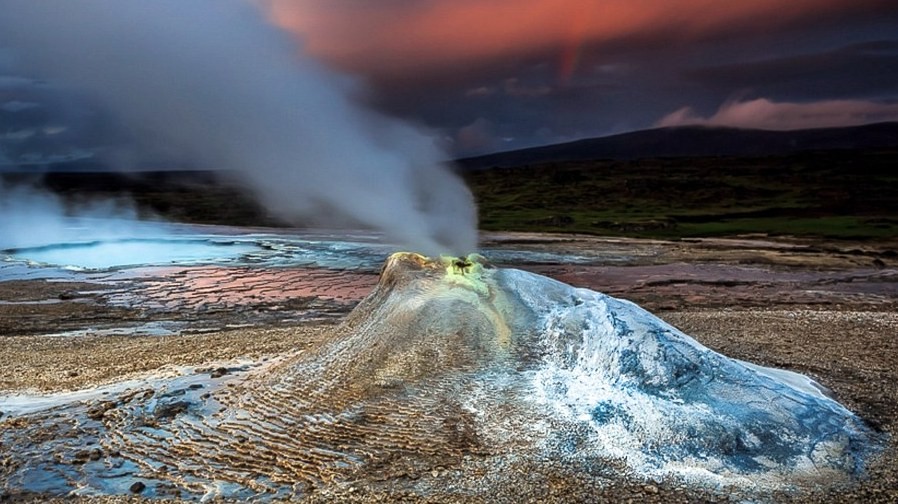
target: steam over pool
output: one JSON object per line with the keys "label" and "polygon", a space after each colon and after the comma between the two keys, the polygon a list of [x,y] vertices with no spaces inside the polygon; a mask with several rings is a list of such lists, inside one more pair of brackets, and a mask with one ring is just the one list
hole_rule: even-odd
{"label": "steam over pool", "polygon": [[[104,111],[122,124],[115,129],[129,132],[134,144],[128,158],[162,160],[176,165],[240,173],[244,182],[271,213],[289,222],[365,227],[380,231],[400,246],[432,253],[468,253],[477,247],[476,214],[471,194],[460,179],[444,163],[447,159],[430,133],[360,106],[357,99],[363,92],[360,84],[335,74],[304,55],[296,43],[265,19],[264,3],[247,0],[43,0],[0,0],[0,48],[11,50],[18,71],[73,88],[103,105]],[[0,199],[8,199],[0,186]]]}
{"label": "steam over pool", "polygon": [[[0,270],[6,279],[17,278],[12,268],[26,268],[33,273],[41,270],[50,275],[55,267],[73,270],[111,270],[149,266],[184,265],[213,265],[279,267],[309,267],[341,270],[378,272],[384,260],[398,247],[380,234],[357,230],[331,230],[271,229],[224,226],[204,226],[159,222],[148,222],[124,219],[76,218],[55,219],[52,233],[19,235],[13,240],[10,235],[0,236]],[[506,264],[527,264],[563,261],[567,264],[617,262],[625,258],[596,251],[587,256],[503,247],[484,249],[496,262]]]}
{"label": "steam over pool", "polygon": [[342,231],[334,232],[291,230],[269,230],[216,226],[201,226],[156,222],[147,222],[118,219],[70,218],[57,221],[57,236],[35,237],[27,241],[8,242],[0,238],[0,257],[7,266],[23,265],[36,270],[58,268],[77,270],[112,270],[138,267],[175,265],[306,266],[347,270],[374,269],[396,245],[381,242],[381,237],[372,233]]}

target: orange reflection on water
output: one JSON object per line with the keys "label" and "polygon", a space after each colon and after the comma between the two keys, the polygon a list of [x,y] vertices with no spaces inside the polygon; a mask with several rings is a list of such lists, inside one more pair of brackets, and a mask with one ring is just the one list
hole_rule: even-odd
{"label": "orange reflection on water", "polygon": [[142,281],[141,287],[128,293],[139,306],[155,308],[187,309],[204,307],[231,307],[246,305],[280,303],[295,299],[311,298],[342,303],[354,303],[365,297],[377,283],[378,275],[353,272],[306,268],[262,269],[243,267],[229,267],[203,266],[203,267],[169,268],[152,271],[156,274]]}

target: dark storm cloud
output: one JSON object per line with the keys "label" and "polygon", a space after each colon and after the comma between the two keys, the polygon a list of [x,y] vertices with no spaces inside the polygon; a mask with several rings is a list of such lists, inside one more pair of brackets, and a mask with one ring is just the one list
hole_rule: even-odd
{"label": "dark storm cloud", "polygon": [[756,94],[779,99],[838,98],[858,97],[871,98],[895,98],[898,79],[898,39],[863,42],[816,53],[785,56],[757,61],[708,67],[687,71],[687,76],[707,87],[718,91],[729,92],[735,89],[744,88]]}
{"label": "dark storm cloud", "polygon": [[892,0],[747,0],[736,2],[710,2],[706,0],[641,0],[446,0],[361,2],[357,0],[266,0],[275,22],[299,34],[312,54],[378,81],[452,75],[475,67],[488,68],[547,50],[554,51],[557,69],[561,74],[577,72],[580,49],[585,45],[597,43],[607,48],[641,46],[670,47],[710,40],[772,33],[825,25],[841,29],[846,22],[872,22],[895,10]]}
{"label": "dark storm cloud", "polygon": [[[679,121],[780,128],[838,124],[852,124],[867,120],[891,120],[898,91],[895,40],[890,34],[898,32],[898,6],[895,2],[838,0],[790,3],[759,1],[724,4],[695,1],[671,2],[573,1],[524,0],[513,10],[505,0],[470,1],[387,2],[375,14],[351,1],[316,2],[274,0],[276,18],[309,41],[309,50],[326,61],[362,76],[371,85],[365,98],[380,109],[438,129],[458,156],[621,132]],[[788,114],[811,114],[805,122]],[[361,13],[374,16],[362,21]]]}

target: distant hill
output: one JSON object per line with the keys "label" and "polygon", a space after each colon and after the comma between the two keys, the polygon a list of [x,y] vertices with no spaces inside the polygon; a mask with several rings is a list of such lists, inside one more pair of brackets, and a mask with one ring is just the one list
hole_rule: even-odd
{"label": "distant hill", "polygon": [[476,170],[494,167],[512,167],[551,162],[597,160],[601,159],[628,160],[649,158],[704,157],[714,156],[749,157],[790,154],[795,152],[841,149],[871,149],[898,148],[898,122],[887,122],[853,127],[776,131],[697,126],[690,126],[650,129],[604,137],[579,140],[572,142],[498,153],[458,160],[458,164],[465,170]]}

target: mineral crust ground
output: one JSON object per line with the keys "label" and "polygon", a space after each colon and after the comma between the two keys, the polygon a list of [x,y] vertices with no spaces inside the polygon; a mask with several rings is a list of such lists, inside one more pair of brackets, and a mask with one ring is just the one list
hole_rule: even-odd
{"label": "mineral crust ground", "polygon": [[[655,241],[530,234],[495,234],[485,236],[484,249],[503,252],[504,266],[520,268],[636,302],[718,352],[739,359],[805,373],[831,389],[838,400],[892,439],[887,449],[871,465],[866,480],[847,488],[773,496],[777,502],[898,502],[898,419],[898,243],[858,243],[784,240],[750,237],[734,240]],[[376,268],[345,269],[282,265],[278,267],[194,265],[138,268],[62,278],[0,278],[0,389],[5,393],[61,392],[173,371],[179,366],[214,367],[218,362],[236,359],[269,360],[288,352],[312,349],[326,342],[333,327],[378,283]],[[752,496],[714,493],[665,482],[617,480],[606,475],[574,474],[549,462],[508,458],[501,470],[514,475],[498,494],[411,493],[403,476],[387,477],[375,484],[347,484],[321,488],[304,498],[310,502],[375,502],[405,500],[436,502],[739,502]],[[487,478],[475,460],[449,462],[430,476],[447,482]],[[59,498],[59,502],[141,502],[137,491],[134,496]],[[17,455],[0,449],[0,476]],[[23,501],[48,502],[46,497],[0,496]]]}

